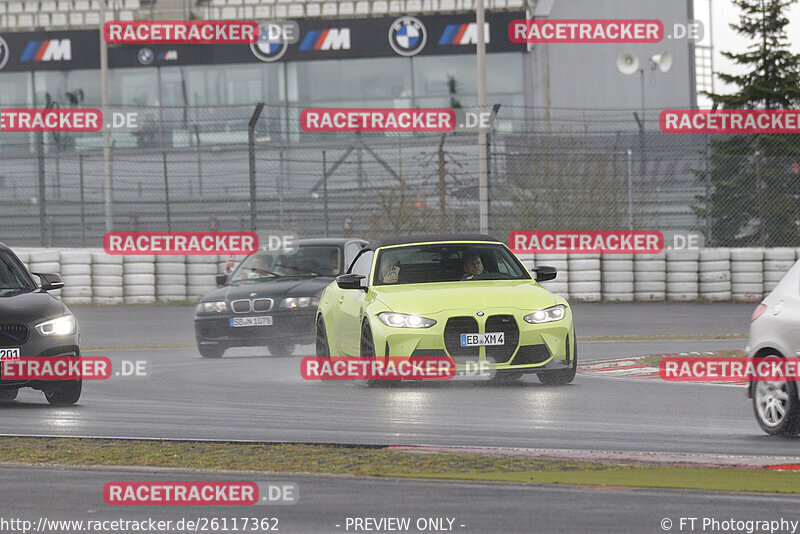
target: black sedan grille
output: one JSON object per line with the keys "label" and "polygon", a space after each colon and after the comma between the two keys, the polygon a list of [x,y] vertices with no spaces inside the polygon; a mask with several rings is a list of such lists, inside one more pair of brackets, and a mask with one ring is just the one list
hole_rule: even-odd
{"label": "black sedan grille", "polygon": [[504,345],[486,346],[486,355],[487,359],[493,359],[495,363],[504,363],[508,361],[516,349],[519,341],[519,329],[513,315],[496,315],[488,317],[485,327],[485,332],[504,332]]}
{"label": "black sedan grille", "polygon": [[27,340],[29,335],[29,331],[28,327],[24,325],[13,324],[11,325],[0,325],[0,347],[18,346],[24,344]]}
{"label": "black sedan grille", "polygon": [[541,344],[535,345],[521,346],[513,361],[513,365],[525,365],[542,363],[548,360],[551,356],[550,352],[546,345]]}
{"label": "black sedan grille", "polygon": [[470,347],[461,347],[461,333],[479,333],[477,321],[471,317],[451,317],[447,322],[444,331],[444,340],[445,346],[449,354],[454,357],[459,356],[473,357],[477,358],[479,355],[480,347],[476,346]]}

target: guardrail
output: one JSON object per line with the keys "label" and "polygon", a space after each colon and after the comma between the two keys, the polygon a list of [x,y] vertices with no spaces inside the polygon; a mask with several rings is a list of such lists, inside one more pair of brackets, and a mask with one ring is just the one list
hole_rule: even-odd
{"label": "guardrail", "polygon": [[[571,300],[589,302],[698,301],[721,302],[758,302],[771,291],[800,256],[800,248],[708,248],[697,250],[668,250],[658,254],[640,255],[561,254],[519,255],[527,267],[537,264],[554,266],[559,270],[557,279],[541,284],[551,291]],[[228,256],[186,255],[162,255],[120,256],[108,255],[101,249],[57,249],[15,248],[15,252],[32,272],[60,273],[65,283],[63,290],[51,292],[69,304],[131,304],[195,301],[216,287],[215,274],[223,272]]]}

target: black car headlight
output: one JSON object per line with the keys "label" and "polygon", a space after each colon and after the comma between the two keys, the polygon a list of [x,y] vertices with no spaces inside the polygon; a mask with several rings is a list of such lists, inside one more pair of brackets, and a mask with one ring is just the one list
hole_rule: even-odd
{"label": "black car headlight", "polygon": [[391,327],[406,328],[428,328],[436,325],[436,320],[415,315],[411,315],[389,312],[383,312],[378,315],[378,318],[386,325]]}
{"label": "black car headlight", "polygon": [[566,314],[566,307],[563,305],[558,305],[542,310],[538,310],[523,317],[526,322],[533,324],[538,324],[556,321],[563,319]]}
{"label": "black car headlight", "polygon": [[289,297],[282,299],[279,305],[280,308],[293,309],[300,308],[315,307],[319,307],[319,298],[315,297]]}
{"label": "black car headlight", "polygon": [[77,323],[73,315],[66,315],[43,322],[35,325],[35,329],[43,336],[63,336],[75,334],[77,327]]}
{"label": "black car headlight", "polygon": [[227,311],[227,305],[225,301],[215,301],[211,302],[201,302],[197,305],[196,310],[196,314],[203,314],[222,313]]}

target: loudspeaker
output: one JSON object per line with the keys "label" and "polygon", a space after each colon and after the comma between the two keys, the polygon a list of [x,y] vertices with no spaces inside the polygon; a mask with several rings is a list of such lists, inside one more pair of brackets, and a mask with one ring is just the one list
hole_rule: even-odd
{"label": "loudspeaker", "polygon": [[639,61],[637,56],[631,53],[625,52],[619,55],[616,61],[616,65],[619,71],[623,74],[629,75],[633,74],[639,70]]}
{"label": "loudspeaker", "polygon": [[673,59],[672,54],[668,51],[661,52],[663,53],[653,55],[650,59],[653,68],[657,67],[663,74],[669,71],[672,65]]}

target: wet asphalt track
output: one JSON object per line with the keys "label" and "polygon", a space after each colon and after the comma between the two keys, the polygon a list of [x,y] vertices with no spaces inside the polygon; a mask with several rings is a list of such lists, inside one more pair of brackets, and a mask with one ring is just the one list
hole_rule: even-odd
{"label": "wet asphalt track", "polygon": [[[230,350],[222,360],[202,360],[193,348],[118,349],[123,346],[192,344],[192,308],[182,307],[75,308],[81,323],[84,347],[115,347],[85,353],[109,356],[117,370],[123,361],[147,360],[148,376],[86,383],[80,405],[68,408],[49,408],[40,392],[22,391],[17,402],[0,407],[3,434],[298,441],[389,444],[420,444],[778,455],[798,456],[798,440],[769,438],[757,427],[741,388],[578,376],[572,386],[542,387],[533,375],[510,387],[497,387],[481,382],[406,384],[392,388],[369,388],[357,383],[310,383],[299,378],[299,357],[270,357],[265,349]],[[102,486],[109,480],[239,479],[243,476],[0,467],[0,517],[73,519],[218,518],[237,515],[280,518],[281,532],[302,533],[346,532],[341,526],[347,517],[454,517],[454,532],[663,532],[660,521],[666,517],[677,522],[680,516],[749,519],[792,519],[800,499],[789,497],[646,490],[615,490],[297,476],[257,477],[257,481],[289,480],[300,484],[301,499],[294,506],[222,507],[110,507],[102,501]],[[575,311],[579,336],[666,334],[745,334],[752,305],[655,305],[577,305]],[[579,349],[582,360],[654,353],[742,348],[746,341],[584,341]],[[310,354],[311,345],[297,352]]]}
{"label": "wet asphalt track", "polygon": [[[348,518],[408,518],[413,527],[403,532],[450,532],[467,534],[590,533],[663,533],[662,519],[672,520],[671,532],[680,532],[680,517],[698,517],[695,532],[714,532],[701,529],[703,518],[746,520],[800,520],[796,512],[800,499],[788,496],[644,490],[576,488],[434,481],[365,479],[333,477],[216,475],[212,477],[170,472],[148,474],[137,471],[23,468],[0,468],[0,518],[16,518],[38,523],[41,517],[53,520],[171,520],[174,524],[182,518],[196,520],[227,519],[248,517],[277,519],[278,532],[286,534],[340,534],[355,531],[346,527]],[[278,506],[109,506],[103,501],[103,486],[110,481],[141,480],[195,480],[247,480],[282,484],[290,481],[298,485],[299,497],[297,504]],[[429,518],[453,519],[452,530],[417,530],[416,523]],[[686,521],[682,532],[691,532]]]}
{"label": "wet asphalt track", "polygon": [[[766,437],[757,426],[742,388],[578,376],[572,386],[541,386],[533,374],[506,388],[475,380],[440,383],[407,383],[391,388],[369,388],[361,383],[308,382],[299,377],[299,357],[270,357],[265,349],[236,349],[219,360],[202,360],[193,348],[86,350],[85,355],[108,355],[118,370],[123,360],[147,360],[148,376],[87,382],[79,406],[55,409],[46,405],[41,393],[24,389],[15,403],[0,407],[3,434],[298,441],[383,444],[416,444],[748,454],[794,455],[799,442]],[[726,334],[746,332],[751,305],[673,305],[578,305],[575,312],[579,335],[686,334]],[[191,307],[142,307],[110,308],[88,307],[75,309],[82,326],[83,346],[192,344]],[[743,347],[745,340],[719,341],[638,341],[584,342],[578,351],[582,359],[640,354]],[[308,355],[313,347],[305,345],[297,351]]]}

